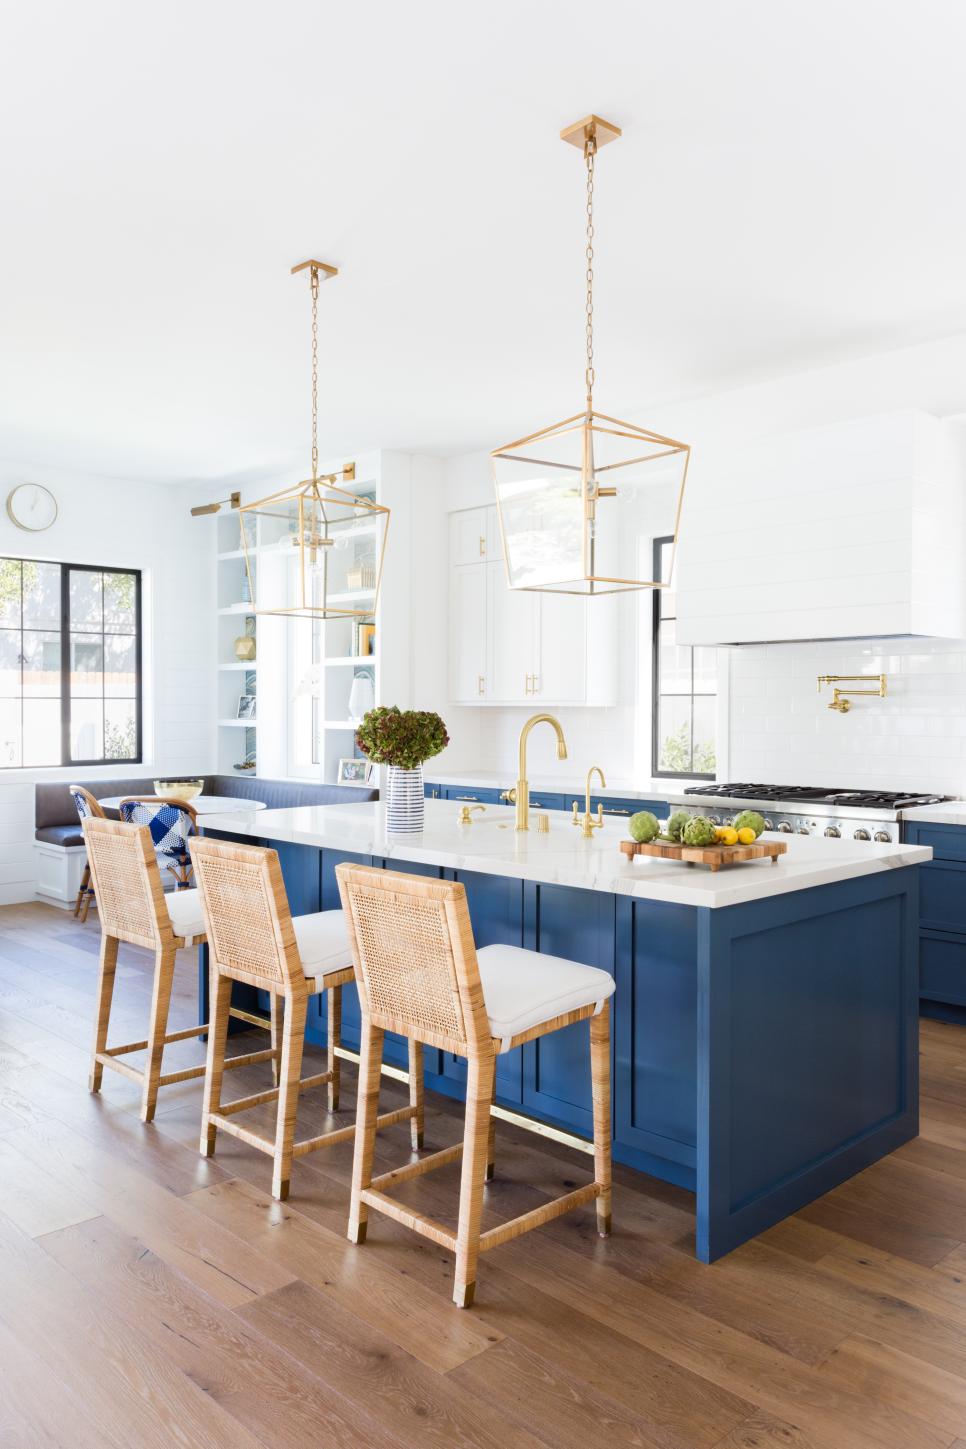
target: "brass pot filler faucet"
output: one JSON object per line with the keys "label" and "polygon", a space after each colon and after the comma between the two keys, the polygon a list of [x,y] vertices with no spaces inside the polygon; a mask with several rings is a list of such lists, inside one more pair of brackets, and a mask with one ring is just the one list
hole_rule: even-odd
{"label": "brass pot filler faucet", "polygon": [[833,699],[828,705],[829,709],[844,714],[851,710],[851,700],[845,695],[856,696],[864,695],[885,698],[887,693],[887,678],[885,674],[871,675],[842,676],[838,675],[819,675],[817,681],[819,693],[824,685],[842,683],[856,680],[868,682],[877,681],[877,688],[841,690],[833,687]]}

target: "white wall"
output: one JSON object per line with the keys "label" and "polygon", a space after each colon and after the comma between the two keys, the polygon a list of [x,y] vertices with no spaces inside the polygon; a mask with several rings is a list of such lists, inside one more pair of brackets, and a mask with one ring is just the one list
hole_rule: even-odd
{"label": "white wall", "polygon": [[[0,555],[139,568],[143,573],[144,653],[144,767],[109,766],[79,771],[85,778],[103,774],[163,774],[210,771],[215,763],[214,712],[215,602],[210,533],[203,520],[191,519],[188,508],[198,500],[197,491],[186,487],[131,483],[0,462],[0,494],[4,501],[12,487],[28,480],[50,487],[60,506],[56,523],[42,534],[31,534],[13,526],[4,508],[0,515]],[[79,773],[75,769],[37,770],[0,770],[0,904],[32,898],[34,890],[34,783],[40,779],[66,779]]]}
{"label": "white wall", "polygon": [[[966,686],[966,644],[921,639],[877,645],[868,654],[849,644],[752,646],[729,652],[735,695],[724,707],[719,745],[719,776],[811,782],[917,788],[966,793],[966,761],[959,732],[966,709],[966,694],[958,691],[957,673]],[[681,531],[687,531],[689,511],[700,507],[732,451],[767,435],[904,408],[917,408],[943,418],[966,414],[966,334],[931,343],[770,380],[715,395],[641,409],[601,395],[602,407],[690,443],[693,449]],[[557,710],[573,745],[571,757],[599,761],[617,778],[644,780],[648,773],[647,680],[635,715],[638,639],[632,616],[626,614],[620,645],[621,705],[615,711]],[[446,718],[454,722],[451,756],[459,766],[514,771],[516,733],[526,711],[449,708]],[[816,673],[879,672],[878,658],[889,660],[897,694],[894,700],[861,702],[846,718],[827,711],[816,698]],[[446,506],[451,510],[493,502],[488,455],[481,451],[447,461]],[[765,714],[756,706],[756,681],[779,680],[766,693]],[[531,775],[554,773],[549,751],[531,766]],[[918,673],[932,680],[928,691],[909,683]],[[475,736],[462,722],[474,715]],[[503,436],[497,419],[493,441]],[[788,538],[789,555],[794,554],[795,538]],[[729,568],[724,552],[719,567]]]}

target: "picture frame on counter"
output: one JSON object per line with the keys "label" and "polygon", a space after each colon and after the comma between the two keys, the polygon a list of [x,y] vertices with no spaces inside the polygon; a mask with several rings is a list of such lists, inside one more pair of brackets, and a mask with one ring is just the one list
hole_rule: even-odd
{"label": "picture frame on counter", "polygon": [[374,624],[365,624],[357,623],[355,627],[355,654],[360,657],[372,656],[375,652],[375,635],[376,629]]}
{"label": "picture frame on counter", "polygon": [[363,757],[345,757],[338,760],[337,783],[354,784],[370,784],[374,775],[375,767],[372,762]]}

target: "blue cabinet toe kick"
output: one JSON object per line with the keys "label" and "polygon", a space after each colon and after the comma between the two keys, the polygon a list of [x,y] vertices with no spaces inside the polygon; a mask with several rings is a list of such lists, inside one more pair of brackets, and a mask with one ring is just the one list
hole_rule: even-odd
{"label": "blue cabinet toe kick", "polygon": [[[705,909],[437,867],[393,863],[392,868],[464,881],[477,944],[510,943],[602,967],[613,973],[613,1141],[615,1161],[695,1192],[696,1255],[710,1263],[882,1157],[918,1133],[918,866],[907,867],[725,908]],[[584,1022],[499,1057],[495,1099],[507,1107],[588,1138],[592,1130],[588,1032]],[[287,844],[278,851],[294,913],[339,907],[334,865],[352,855]],[[462,1097],[466,1065],[460,1058],[426,1049],[426,1085],[451,1097]],[[357,1048],[361,1023],[355,987],[344,987],[342,1041]],[[325,1044],[326,1015],[316,998],[309,1011],[308,1040]],[[406,1065],[406,1042],[386,1033],[386,1060]],[[615,1200],[615,1230],[620,1224],[620,1193]],[[201,990],[208,988],[202,948]]]}

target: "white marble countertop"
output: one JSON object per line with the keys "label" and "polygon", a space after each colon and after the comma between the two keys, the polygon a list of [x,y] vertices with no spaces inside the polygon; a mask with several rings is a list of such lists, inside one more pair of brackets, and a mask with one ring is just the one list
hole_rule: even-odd
{"label": "white marble countertop", "polygon": [[334,850],[587,889],[697,907],[723,907],[924,862],[932,858],[930,848],[810,837],[773,836],[786,842],[789,850],[774,866],[767,860],[728,867],[713,874],[708,868],[646,857],[626,858],[618,848],[626,830],[623,822],[609,820],[586,841],[563,814],[551,816],[550,833],[515,832],[513,808],[492,805],[469,826],[459,826],[454,802],[425,801],[425,831],[410,836],[386,835],[384,808],[379,802],[266,810],[250,816],[205,816],[204,829]]}
{"label": "white marble countertop", "polygon": [[901,812],[903,822],[939,823],[966,826],[966,800],[951,800],[946,802],[906,809]]}
{"label": "white marble countertop", "polygon": [[[609,779],[608,786],[601,788],[597,779],[591,792],[594,798],[613,798],[649,800],[668,800],[670,791],[678,794],[690,781],[669,779],[624,781]],[[442,770],[435,772],[429,764],[424,769],[424,779],[427,784],[438,784],[455,787],[509,789],[516,784],[515,771],[501,772],[483,770],[466,772]],[[530,792],[556,793],[583,800],[587,775],[567,774],[538,774],[529,776]]]}

